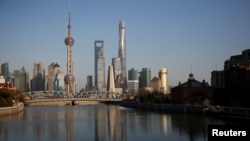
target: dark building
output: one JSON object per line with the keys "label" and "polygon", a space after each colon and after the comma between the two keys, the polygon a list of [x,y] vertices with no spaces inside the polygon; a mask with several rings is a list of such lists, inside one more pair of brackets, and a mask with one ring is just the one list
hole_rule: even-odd
{"label": "dark building", "polygon": [[139,81],[139,88],[151,87],[151,68],[142,68],[142,71],[140,72]]}
{"label": "dark building", "polygon": [[[234,55],[224,62],[224,70],[219,72],[213,71],[211,80],[212,84],[215,84],[216,80],[221,81],[223,85],[219,85],[223,87],[219,87],[216,85],[214,93],[215,103],[216,104],[227,106],[240,107],[250,107],[250,103],[248,102],[250,97],[249,93],[250,91],[250,49],[243,50],[241,55]],[[217,84],[221,83],[219,82],[217,83]]]}
{"label": "dark building", "polygon": [[86,91],[92,91],[93,89],[93,80],[92,75],[88,75],[87,78],[87,80]]}
{"label": "dark building", "polygon": [[171,93],[171,99],[174,104],[182,104],[201,105],[208,105],[212,103],[213,103],[213,88],[204,80],[201,82],[194,79],[192,72],[190,75],[189,73],[189,77],[187,81],[181,84],[180,82],[178,86],[172,88]]}
{"label": "dark building", "polygon": [[225,80],[224,82],[225,77],[224,74],[224,70],[220,71],[212,71],[211,74],[211,86],[216,87],[218,87],[223,88],[225,85]]}

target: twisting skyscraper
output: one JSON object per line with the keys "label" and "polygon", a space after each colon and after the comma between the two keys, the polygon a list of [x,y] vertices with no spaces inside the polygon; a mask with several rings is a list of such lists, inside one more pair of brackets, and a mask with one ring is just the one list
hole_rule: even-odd
{"label": "twisting skyscraper", "polygon": [[68,94],[70,94],[74,95],[75,93],[75,77],[73,75],[73,64],[72,55],[73,57],[72,53],[73,49],[74,41],[73,37],[71,37],[71,31],[70,14],[70,10],[69,12],[68,31],[68,35],[65,39],[65,43],[67,46],[67,73],[65,77],[64,76],[64,80],[66,85],[66,92],[67,90]]}
{"label": "twisting skyscraper", "polygon": [[127,89],[127,77],[126,70],[127,72],[126,67],[126,46],[125,31],[125,23],[124,21],[120,21],[119,24],[119,46],[118,57],[120,57],[121,63],[121,72],[123,84],[122,85],[123,91],[126,91]]}

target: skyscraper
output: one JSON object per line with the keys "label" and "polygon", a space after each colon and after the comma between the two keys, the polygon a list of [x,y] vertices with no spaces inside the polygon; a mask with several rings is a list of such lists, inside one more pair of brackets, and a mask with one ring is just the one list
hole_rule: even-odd
{"label": "skyscraper", "polygon": [[25,82],[26,80],[25,85],[25,90],[26,92],[30,91],[30,85],[29,72],[25,69],[24,65],[21,70],[25,73]]}
{"label": "skyscraper", "polygon": [[127,77],[126,70],[127,72],[126,67],[126,40],[125,35],[126,37],[125,32],[125,23],[124,21],[120,21],[119,24],[119,46],[118,57],[120,57],[121,63],[122,80],[123,85],[122,83],[123,92],[124,91],[128,90],[127,89]]}
{"label": "skyscraper", "polygon": [[104,88],[106,87],[105,80],[105,66],[104,49],[104,41],[98,40],[99,41],[95,41],[95,86],[99,89]]}
{"label": "skyscraper", "polygon": [[70,94],[74,95],[75,93],[75,77],[73,75],[73,58],[72,60],[73,56],[72,54],[73,50],[74,40],[72,36],[71,35],[71,29],[70,16],[70,12],[69,10],[69,14],[68,29],[68,35],[65,39],[65,41],[64,39],[66,46],[67,44],[67,73],[64,78],[64,79],[66,86],[66,92],[67,90],[68,94]]}
{"label": "skyscraper", "polygon": [[14,81],[16,89],[24,92],[26,91],[26,85],[25,72],[24,72],[21,70],[14,70]]}
{"label": "skyscraper", "polygon": [[151,69],[149,68],[142,68],[142,71],[140,72],[139,81],[139,88],[150,87],[151,87]]}
{"label": "skyscraper", "polygon": [[6,84],[9,78],[10,78],[9,67],[9,63],[7,62],[2,64],[1,65],[1,72],[3,75],[5,79]]}
{"label": "skyscraper", "polygon": [[92,91],[93,89],[93,82],[92,75],[88,75],[87,78],[86,91]]}
{"label": "skyscraper", "polygon": [[132,70],[128,70],[128,80],[138,80],[138,70],[137,70],[133,68],[130,69]]}
{"label": "skyscraper", "polygon": [[[114,57],[116,58],[112,58],[112,63],[114,75],[114,79],[118,81],[119,78],[120,80],[121,74],[121,64],[120,57]],[[115,83],[115,87],[118,88],[120,88],[120,85],[117,83]]]}
{"label": "skyscraper", "polygon": [[160,88],[164,94],[168,94],[169,93],[168,78],[168,72],[167,68],[161,68],[159,72],[159,77],[161,81],[161,88]]}
{"label": "skyscraper", "polygon": [[33,75],[33,77],[31,81],[31,91],[41,91],[45,90],[45,73],[44,64],[42,62],[36,63],[38,62],[34,62]]}
{"label": "skyscraper", "polygon": [[60,91],[64,90],[64,83],[63,79],[64,75],[64,71],[61,69],[59,64],[54,62],[50,64],[48,68],[47,84],[47,89],[49,92],[56,91]]}

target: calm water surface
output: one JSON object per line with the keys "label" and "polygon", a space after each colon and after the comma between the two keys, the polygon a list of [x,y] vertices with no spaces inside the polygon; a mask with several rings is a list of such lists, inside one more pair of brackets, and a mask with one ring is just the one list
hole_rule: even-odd
{"label": "calm water surface", "polygon": [[207,124],[230,124],[234,122],[230,121],[227,121],[199,115],[180,113],[166,113],[152,112],[143,110],[139,110],[112,105],[86,105],[82,106],[65,106],[31,107],[25,107],[24,112],[10,116],[0,117],[0,140],[3,141],[84,141],[160,141],[207,141]]}

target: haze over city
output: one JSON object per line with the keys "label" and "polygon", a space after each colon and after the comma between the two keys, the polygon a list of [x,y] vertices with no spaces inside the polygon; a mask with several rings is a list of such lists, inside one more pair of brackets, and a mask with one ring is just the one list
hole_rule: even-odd
{"label": "haze over city", "polygon": [[76,40],[73,49],[74,73],[76,80],[77,91],[85,87],[87,75],[94,75],[94,40],[104,40],[104,53],[106,69],[106,75],[112,58],[118,56],[119,24],[119,20],[124,20],[126,24],[127,69],[134,68],[140,70],[143,68],[151,68],[152,72],[152,77],[157,76],[160,69],[164,67],[168,68],[169,86],[176,86],[180,80],[182,82],[186,81],[191,70],[191,66],[195,79],[200,80],[204,79],[210,83],[211,71],[216,70],[222,70],[224,66],[224,61],[228,59],[232,55],[241,54],[242,50],[250,48],[250,1],[246,0],[212,0],[208,1],[192,0],[159,0],[155,1],[151,0],[130,0],[122,1],[112,0],[108,1],[94,0],[71,0],[69,5],[69,0],[43,0],[39,1],[27,0],[20,1],[18,0],[0,0],[0,37],[1,41],[0,50],[0,63],[8,62],[10,71],[11,72],[24,66],[29,72],[31,79],[32,77],[33,62],[43,62],[45,66],[46,75],[48,70],[48,66],[53,62],[57,62],[66,73],[66,46],[63,41],[67,35],[68,17],[69,8],[71,12],[72,37]]}

